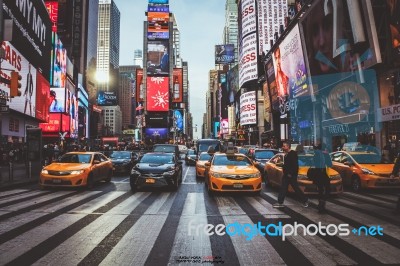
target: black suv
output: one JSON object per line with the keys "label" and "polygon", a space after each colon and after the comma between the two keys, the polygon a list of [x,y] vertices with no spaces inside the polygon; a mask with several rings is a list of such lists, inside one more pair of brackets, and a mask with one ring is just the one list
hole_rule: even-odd
{"label": "black suv", "polygon": [[180,153],[178,145],[172,144],[155,144],[153,147],[152,152],[157,152],[172,153],[175,155],[176,159],[176,161],[179,161],[180,159]]}

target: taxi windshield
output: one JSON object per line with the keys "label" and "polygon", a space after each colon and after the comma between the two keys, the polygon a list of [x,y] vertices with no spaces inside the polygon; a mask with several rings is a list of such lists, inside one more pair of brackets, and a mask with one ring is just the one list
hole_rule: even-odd
{"label": "taxi windshield", "polygon": [[214,157],[213,165],[218,166],[228,165],[235,166],[247,166],[251,165],[251,163],[247,157],[238,155],[228,155],[230,156],[224,155],[219,155]]}
{"label": "taxi windshield", "polygon": [[381,162],[381,156],[378,154],[373,153],[367,154],[367,153],[365,154],[351,154],[353,158],[357,163],[362,164],[380,164]]}
{"label": "taxi windshield", "polygon": [[129,152],[113,152],[110,156],[110,158],[115,159],[130,159],[131,155],[131,153]]}
{"label": "taxi windshield", "polygon": [[202,153],[199,158],[199,160],[206,161],[208,161],[211,157],[211,155],[207,153]]}
{"label": "taxi windshield", "polygon": [[90,163],[91,161],[91,155],[89,154],[66,154],[61,157],[59,162],[62,163]]}

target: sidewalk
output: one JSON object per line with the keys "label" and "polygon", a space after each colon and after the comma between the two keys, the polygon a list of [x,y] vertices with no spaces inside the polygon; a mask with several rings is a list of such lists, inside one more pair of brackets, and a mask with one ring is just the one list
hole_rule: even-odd
{"label": "sidewalk", "polygon": [[32,176],[33,177],[29,178],[29,173],[28,166],[24,163],[12,163],[11,176],[10,173],[10,167],[9,163],[0,165],[0,191],[30,184],[38,183],[39,177],[38,173],[34,174],[32,172]]}

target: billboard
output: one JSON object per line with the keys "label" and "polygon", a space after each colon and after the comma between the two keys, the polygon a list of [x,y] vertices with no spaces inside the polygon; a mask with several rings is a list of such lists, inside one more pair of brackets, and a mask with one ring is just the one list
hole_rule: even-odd
{"label": "billboard", "polygon": [[166,112],[152,112],[146,115],[146,126],[149,127],[160,128],[167,127],[169,126],[168,119],[168,113]]}
{"label": "billboard", "polygon": [[74,138],[77,137],[78,129],[78,102],[76,97],[75,88],[75,87],[69,79],[68,78],[66,85],[66,108],[65,113],[69,114],[70,120],[69,129],[70,127],[70,137]]}
{"label": "billboard", "polygon": [[66,109],[65,108],[65,102],[66,98],[65,94],[66,94],[65,90],[67,89],[63,88],[58,88],[53,87],[50,89],[49,112],[52,113],[56,113],[60,112],[64,113]]}
{"label": "billboard", "polygon": [[41,73],[46,80],[49,80],[50,76],[50,60],[43,60],[43,58],[50,58],[52,44],[51,39],[52,24],[47,10],[42,1],[25,1],[3,0],[3,10],[4,19],[10,19],[13,21],[12,34],[12,45],[33,65],[35,69]]}
{"label": "billboard", "polygon": [[268,82],[264,82],[263,85],[264,104],[264,123],[265,131],[267,132],[272,130],[273,129],[272,118],[272,114],[271,101],[270,94],[268,86]]}
{"label": "billboard", "polygon": [[97,104],[100,106],[113,106],[117,105],[117,96],[115,92],[99,91],[98,93],[97,100]]}
{"label": "billboard", "polygon": [[169,111],[169,77],[147,77],[147,94],[146,92],[147,111]]}
{"label": "billboard", "polygon": [[141,102],[144,101],[145,95],[144,85],[143,78],[143,69],[136,69],[136,100],[137,102]]}
{"label": "billboard", "polygon": [[230,69],[227,73],[227,81],[228,91],[229,103],[234,103],[235,101],[235,95],[239,90],[238,68],[238,65],[236,65],[236,66]]}
{"label": "billboard", "polygon": [[46,1],[45,3],[52,25],[52,32],[57,32],[58,14],[58,1]]}
{"label": "billboard", "polygon": [[223,134],[228,134],[229,132],[229,124],[228,119],[222,119],[220,123],[220,133]]}
{"label": "billboard", "polygon": [[[332,2],[328,1],[324,6],[325,1],[319,0],[314,2],[312,6],[301,21],[303,32],[303,36],[307,49],[309,72],[310,76],[347,72],[352,72],[357,70],[357,60],[363,69],[369,68],[376,64],[381,62],[381,57],[378,42],[374,18],[370,1],[361,1],[360,6],[362,10],[352,8],[347,5],[335,5],[335,15],[343,19],[334,19],[333,11],[325,16],[324,10],[333,10]],[[357,25],[351,25],[351,21],[350,17],[352,17]],[[352,12],[360,12],[355,16]]]}
{"label": "billboard", "polygon": [[145,134],[146,136],[151,138],[152,139],[158,139],[156,138],[163,139],[168,138],[168,128],[146,128],[145,130]]}
{"label": "billboard", "polygon": [[266,55],[271,48],[271,41],[275,42],[274,41],[275,33],[280,35],[283,28],[285,28],[285,19],[288,15],[288,0],[273,1],[257,0],[258,6],[258,27],[259,49],[259,53],[260,55],[264,52]]}
{"label": "billboard", "polygon": [[228,112],[227,107],[229,104],[229,99],[227,81],[227,74],[225,73],[219,73],[219,94],[221,103],[220,107],[221,107],[220,113],[222,118],[228,118]]}
{"label": "billboard", "polygon": [[169,39],[169,13],[163,12],[149,12],[147,13],[148,25],[148,39],[152,40],[157,39]]}
{"label": "billboard", "polygon": [[256,92],[254,91],[250,91],[252,92],[247,92],[242,94],[240,97],[240,124],[242,125],[257,124],[257,119],[256,112],[257,114],[256,105]]}
{"label": "billboard", "polygon": [[387,0],[388,11],[389,11],[388,17],[391,37],[392,49],[393,59],[400,59],[400,25],[399,21],[400,13],[400,1],[398,0],[395,1],[391,0]]}
{"label": "billboard", "polygon": [[249,81],[254,80],[258,78],[257,57],[257,33],[255,32],[243,38],[242,42],[240,43],[239,56],[239,85],[241,88],[243,84]]}
{"label": "billboard", "polygon": [[148,3],[151,4],[165,4],[165,5],[169,4],[169,0],[149,0]]}
{"label": "billboard", "polygon": [[164,12],[169,13],[169,5],[148,5],[148,7],[147,11],[150,12]]}
{"label": "billboard", "polygon": [[173,110],[174,121],[176,129],[179,131],[183,131],[184,123],[183,114],[182,110]]}
{"label": "billboard", "polygon": [[54,87],[59,87],[63,88],[66,86],[65,81],[66,83],[67,61],[67,53],[59,37],[56,33],[53,33],[53,40],[54,52],[53,50],[52,76],[50,80],[51,85]]}
{"label": "billboard", "polygon": [[162,75],[169,76],[169,66],[170,68],[169,59],[169,44],[167,39],[163,41],[148,41],[148,47],[146,67],[147,75],[152,76],[156,75],[158,76]]}
{"label": "billboard", "polygon": [[69,131],[69,116],[62,114],[53,113],[49,115],[49,122],[47,123],[40,123],[39,126],[42,129],[43,133],[51,133],[56,134],[57,137],[59,137],[58,134],[60,132],[64,132]]}
{"label": "billboard", "polygon": [[48,81],[39,73],[37,71],[36,86],[36,118],[44,122],[48,122],[49,116],[49,104],[50,94],[49,96],[50,89],[50,85]]}
{"label": "billboard", "polygon": [[[9,104],[9,108],[32,117],[36,117],[36,88],[37,84],[36,80],[37,72],[35,68],[15,47],[8,42],[3,42],[2,47],[5,51],[5,58],[2,60],[0,74],[2,78],[10,79],[10,70],[17,71],[22,78],[20,82],[21,86],[20,90],[22,96],[18,97],[11,98]],[[0,88],[4,91],[10,94],[10,90],[9,85],[4,84],[0,83]]]}
{"label": "billboard", "polygon": [[234,63],[235,59],[235,49],[234,44],[226,44],[222,45],[215,45],[215,64],[229,64]]}
{"label": "billboard", "polygon": [[183,69],[181,68],[174,68],[173,71],[173,87],[172,102],[174,103],[178,103],[183,102]]}
{"label": "billboard", "polygon": [[277,90],[275,78],[275,73],[274,69],[273,60],[272,59],[268,59],[270,60],[266,61],[264,67],[268,84],[270,97],[271,101],[272,109],[274,110],[278,110],[279,106],[278,92]]}
{"label": "billboard", "polygon": [[296,25],[287,35],[276,50],[274,51],[272,56],[273,60],[276,84],[279,97],[288,96],[294,98],[305,95],[309,95],[309,88],[307,85],[307,72],[301,42],[301,38],[298,25]]}

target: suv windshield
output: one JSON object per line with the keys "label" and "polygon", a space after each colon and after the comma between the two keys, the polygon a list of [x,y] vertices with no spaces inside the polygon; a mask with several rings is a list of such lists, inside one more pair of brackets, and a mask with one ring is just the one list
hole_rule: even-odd
{"label": "suv windshield", "polygon": [[122,151],[124,152],[113,152],[110,156],[111,159],[130,159],[131,157],[131,153],[129,152]]}
{"label": "suv windshield", "polygon": [[140,161],[140,163],[157,164],[172,164],[173,162],[173,156],[169,154],[145,154]]}
{"label": "suv windshield", "polygon": [[176,151],[176,150],[175,146],[154,146],[153,151],[156,152],[175,153]]}

